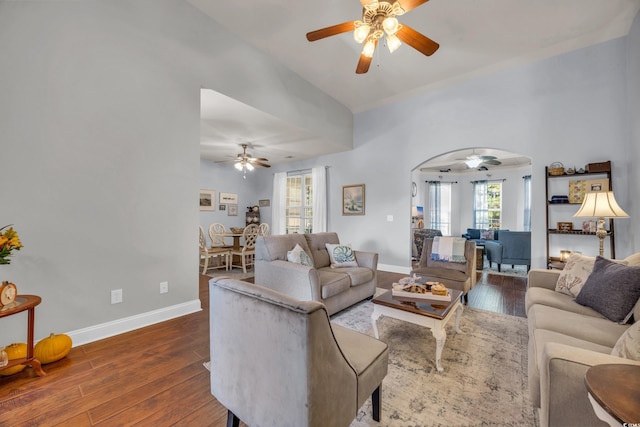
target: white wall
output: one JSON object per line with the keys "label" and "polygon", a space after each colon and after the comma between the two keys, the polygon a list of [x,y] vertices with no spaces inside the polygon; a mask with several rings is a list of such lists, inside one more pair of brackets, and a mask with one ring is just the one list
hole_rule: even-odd
{"label": "white wall", "polygon": [[[185,1],[175,0],[101,1],[85,2],[52,1],[34,2],[0,1],[0,152],[3,177],[0,181],[0,226],[13,222],[25,246],[9,266],[0,267],[0,279],[16,282],[20,294],[39,294],[44,300],[36,310],[36,340],[54,332],[72,332],[83,341],[175,314],[174,307],[186,311],[198,309],[197,227],[199,223],[198,192],[202,186],[225,191],[240,191],[242,184],[224,174],[212,182],[200,174],[199,146],[200,88],[212,88],[314,133],[331,139],[342,148],[352,146],[352,117],[350,111],[263,54],[242,43]],[[24,315],[3,319],[0,346],[26,339]],[[110,305],[110,289],[124,290],[124,303]],[[159,295],[159,282],[168,280],[170,293]],[[255,199],[256,191],[240,203]]]}
{"label": "white wall", "polygon": [[[614,187],[619,202],[633,218],[639,218],[640,212],[630,204],[633,197],[628,182],[633,170],[639,162],[637,149],[629,150],[629,132],[627,79],[628,42],[640,47],[640,42],[625,37],[461,84],[431,92],[381,108],[356,114],[354,124],[354,151],[309,160],[304,165],[329,164],[329,229],[338,232],[342,240],[360,248],[367,248],[378,252],[381,267],[390,271],[407,271],[410,266],[410,241],[411,171],[421,163],[442,153],[470,147],[488,147],[520,153],[532,158],[532,250],[534,267],[545,267],[545,212],[544,167],[556,161],[579,166],[611,159],[614,169]],[[341,185],[366,183],[366,216],[341,216],[340,205]],[[617,220],[616,225],[617,257],[623,257],[640,249],[637,235],[632,234],[631,221]],[[299,169],[303,163],[292,163],[277,170]],[[597,242],[595,237],[592,254],[597,254]],[[394,218],[392,222],[387,221],[388,214]]]}
{"label": "white wall", "polygon": [[[627,220],[623,220],[629,223],[627,230],[629,234],[628,239],[631,243],[632,252],[640,251],[640,144],[640,12],[633,23],[627,38],[627,88],[629,109],[628,113],[629,127],[629,143],[626,148],[630,162],[628,181],[629,185],[625,210],[631,217]],[[616,190],[616,198],[618,193]]]}

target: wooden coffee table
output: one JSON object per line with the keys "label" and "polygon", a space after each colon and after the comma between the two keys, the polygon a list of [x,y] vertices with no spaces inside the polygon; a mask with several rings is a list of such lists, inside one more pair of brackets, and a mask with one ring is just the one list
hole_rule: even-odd
{"label": "wooden coffee table", "polygon": [[436,341],[436,366],[438,371],[443,371],[440,361],[446,338],[445,326],[455,313],[455,331],[460,334],[459,321],[463,311],[461,300],[462,291],[450,289],[451,301],[442,301],[392,296],[392,290],[372,299],[374,310],[371,316],[375,337],[379,339],[379,333],[377,327],[377,321],[381,315],[405,321],[429,328]]}

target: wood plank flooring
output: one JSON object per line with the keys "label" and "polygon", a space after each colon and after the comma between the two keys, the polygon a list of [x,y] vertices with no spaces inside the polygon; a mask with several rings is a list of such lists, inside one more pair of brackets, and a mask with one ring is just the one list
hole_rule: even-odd
{"label": "wood plank flooring", "polygon": [[[202,365],[209,357],[209,325],[208,276],[200,276],[200,295],[203,311],[75,348],[61,361],[43,366],[48,376],[38,378],[30,368],[9,377],[0,377],[0,426],[67,426],[71,427],[96,426],[206,426],[221,427],[226,425],[226,410],[209,392],[209,373]],[[527,279],[478,272],[478,284],[469,294],[469,306],[501,313],[524,317],[524,295]],[[379,272],[379,287],[388,288],[403,275],[395,273]]]}

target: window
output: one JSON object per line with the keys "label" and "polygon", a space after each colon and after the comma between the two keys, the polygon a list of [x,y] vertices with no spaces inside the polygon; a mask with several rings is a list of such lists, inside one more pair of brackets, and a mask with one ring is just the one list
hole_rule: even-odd
{"label": "window", "polygon": [[430,182],[429,189],[430,224],[429,228],[439,230],[446,236],[451,235],[451,194],[452,184],[450,183]]}
{"label": "window", "polygon": [[286,211],[285,234],[302,233],[311,233],[313,230],[313,214],[312,203],[313,199],[312,182],[312,177],[311,170],[297,175],[287,176],[286,185]]}
{"label": "window", "polygon": [[475,181],[474,186],[474,228],[483,229],[501,229],[501,218],[502,202],[501,198],[502,186],[502,182]]}
{"label": "window", "polygon": [[524,231],[531,231],[531,177],[532,176],[528,175],[523,177],[524,181],[524,218],[523,225]]}

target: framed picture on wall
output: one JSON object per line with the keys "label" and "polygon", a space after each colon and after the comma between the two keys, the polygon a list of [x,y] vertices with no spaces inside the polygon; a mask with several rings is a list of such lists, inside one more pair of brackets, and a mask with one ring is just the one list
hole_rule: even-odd
{"label": "framed picture on wall", "polygon": [[233,204],[237,205],[238,203],[238,194],[234,193],[230,193],[220,192],[219,201],[220,204],[227,204],[231,205]]}
{"label": "framed picture on wall", "polygon": [[200,211],[215,211],[215,191],[211,190],[207,190],[201,189],[199,195]]}
{"label": "framed picture on wall", "polygon": [[342,187],[342,197],[343,201],[342,206],[342,215],[365,215],[365,184],[358,184],[356,185],[347,185]]}
{"label": "framed picture on wall", "polygon": [[225,211],[226,209],[226,205],[222,204],[220,205],[219,206],[219,210],[221,211]]}
{"label": "framed picture on wall", "polygon": [[238,205],[228,205],[228,210],[227,208],[228,216],[237,216],[238,214]]}

